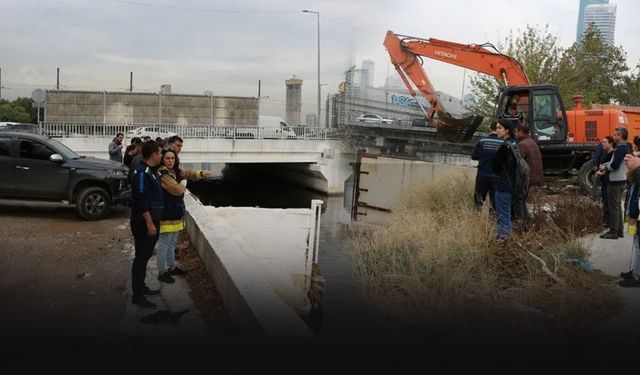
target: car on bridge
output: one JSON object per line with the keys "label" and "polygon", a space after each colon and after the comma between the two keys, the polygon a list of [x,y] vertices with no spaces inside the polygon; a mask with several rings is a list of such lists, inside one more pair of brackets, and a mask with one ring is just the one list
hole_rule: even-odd
{"label": "car on bridge", "polygon": [[130,196],[130,186],[127,176],[128,169],[120,163],[102,159],[80,156],[57,140],[47,136],[18,132],[0,132],[0,198],[13,200],[26,201],[35,205],[39,202],[55,202],[75,205],[78,215],[85,220],[98,220],[107,217],[111,211],[113,205],[126,203]]}
{"label": "car on bridge", "polygon": [[157,126],[150,126],[148,127],[140,127],[130,131],[127,133],[128,138],[137,137],[142,138],[148,136],[152,139],[160,138],[164,139],[178,134],[166,130],[161,127]]}
{"label": "car on bridge", "polygon": [[18,132],[25,133],[38,134],[45,135],[53,137],[61,137],[65,135],[62,131],[58,130],[51,130],[45,131],[41,129],[38,125],[29,123],[7,122],[0,122],[0,132]]}
{"label": "car on bridge", "polygon": [[27,123],[9,122],[0,122],[0,131],[5,132],[22,132],[27,133],[40,134],[41,132],[38,126],[34,124]]}
{"label": "car on bridge", "polygon": [[426,127],[427,125],[427,123],[426,118],[412,118],[411,121],[411,126],[422,127]]}
{"label": "car on bridge", "polygon": [[360,116],[355,120],[358,122],[370,123],[385,124],[393,124],[394,120],[386,118],[383,118],[382,116],[375,114],[369,113],[367,113]]}

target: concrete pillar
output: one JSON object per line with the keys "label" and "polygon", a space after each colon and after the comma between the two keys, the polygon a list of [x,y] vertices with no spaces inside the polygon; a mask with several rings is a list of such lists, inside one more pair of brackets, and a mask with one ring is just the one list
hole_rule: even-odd
{"label": "concrete pillar", "polygon": [[323,156],[316,165],[311,165],[310,169],[319,171],[326,182],[326,193],[330,195],[339,195],[344,193],[344,189],[345,181],[353,174],[353,166],[349,164],[355,162],[355,154],[339,152],[339,150],[327,149],[323,152]]}

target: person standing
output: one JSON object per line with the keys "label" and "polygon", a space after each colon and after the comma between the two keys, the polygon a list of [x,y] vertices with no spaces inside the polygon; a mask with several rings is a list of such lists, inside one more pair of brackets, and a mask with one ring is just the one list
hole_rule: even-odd
{"label": "person standing", "polygon": [[498,150],[492,166],[494,172],[498,177],[495,194],[496,212],[496,238],[500,240],[504,240],[510,237],[512,233],[511,212],[511,206],[515,183],[517,165],[511,149],[515,145],[514,130],[513,122],[503,119],[498,120],[496,131],[499,138],[503,141]]}
{"label": "person standing", "polygon": [[478,164],[475,184],[474,201],[476,209],[481,209],[488,193],[490,199],[492,210],[495,213],[496,208],[495,203],[495,187],[497,180],[497,175],[493,172],[492,163],[499,148],[503,141],[498,136],[496,132],[497,122],[493,122],[490,126],[490,133],[486,136],[479,139],[475,145],[471,156],[472,160],[477,160]]}
{"label": "person standing", "polygon": [[[133,182],[133,175],[136,170],[141,165],[143,160],[143,156],[141,152],[138,152],[137,154],[132,157],[131,161],[129,166],[128,177],[131,183]],[[150,141],[150,137],[147,136],[142,138],[141,143],[139,143],[141,149],[143,144]]]}
{"label": "person standing", "polygon": [[[619,285],[622,287],[640,287],[640,243],[639,239],[640,233],[640,221],[636,221],[636,231],[633,237],[633,243],[632,247],[633,251],[632,257],[633,261],[631,270],[626,272],[621,272],[620,276],[623,280],[619,281]],[[640,181],[640,159],[635,153],[632,155],[626,155],[624,159],[624,163],[636,182],[636,189],[638,186],[638,181]]]}
{"label": "person standing", "polygon": [[117,133],[117,134],[109,145],[108,147],[109,159],[116,162],[123,163],[123,154],[122,154],[124,134],[122,133]]}
{"label": "person standing", "polygon": [[[599,158],[596,162],[599,169],[599,166],[610,161],[612,157],[615,146],[613,136],[605,136],[599,145],[600,147],[599,153],[597,149],[595,157]],[[607,189],[608,191],[608,174],[605,168],[597,170],[596,175],[600,179],[601,187],[601,199],[603,207],[603,222],[608,226],[609,221],[608,202]]]}
{"label": "person standing", "polygon": [[[528,164],[530,169],[529,180],[529,188],[528,190],[530,195],[536,195],[536,189],[542,185],[543,181],[543,165],[542,156],[539,148],[535,141],[530,136],[530,131],[529,127],[520,122],[515,126],[515,137],[517,140],[517,145],[518,151]],[[514,199],[513,204],[513,219],[517,226],[519,232],[524,232],[528,231],[532,224],[532,219],[528,211],[526,197],[523,199]]]}
{"label": "person standing", "polygon": [[607,209],[609,216],[609,231],[599,237],[605,239],[616,239],[624,237],[623,228],[623,213],[621,203],[622,194],[626,184],[626,167],[623,162],[625,156],[628,152],[628,146],[626,141],[628,136],[628,131],[624,128],[617,128],[613,136],[616,146],[611,160],[601,165],[601,169],[605,169],[608,173],[607,200]]}
{"label": "person standing", "polygon": [[515,130],[515,137],[517,140],[517,144],[520,154],[527,162],[530,168],[530,176],[529,183],[530,187],[539,187],[544,181],[542,156],[539,148],[535,141],[530,136],[530,130],[528,126],[522,123],[517,123]]}
{"label": "person standing", "polygon": [[185,210],[184,199],[184,194],[186,190],[186,179],[178,182],[173,168],[175,161],[176,153],[169,149],[162,152],[162,165],[159,169],[160,181],[163,192],[164,202],[164,211],[162,220],[160,223],[160,234],[158,242],[157,257],[157,264],[159,273],[158,280],[167,283],[174,283],[175,281],[172,276],[185,276],[187,272],[176,266],[175,249],[179,233],[184,229],[184,214]]}
{"label": "person standing", "polygon": [[[174,173],[177,180],[181,181],[185,180],[185,187],[186,185],[186,180],[196,180],[210,176],[212,173],[207,170],[186,169],[180,168],[180,162],[179,155],[182,149],[184,141],[179,135],[175,135],[169,138],[168,138],[166,143],[167,147],[166,149],[171,150],[175,152],[175,162],[173,168]],[[179,259],[177,248],[175,251],[175,258]]]}
{"label": "person standing", "polygon": [[184,169],[180,167],[179,155],[182,149],[184,141],[180,136],[176,135],[171,137],[167,141],[167,149],[173,150],[176,155],[174,169],[176,176],[179,180],[195,180],[206,177],[213,175],[210,171],[206,170],[188,169]]}
{"label": "person standing", "polygon": [[136,155],[140,153],[141,147],[141,140],[139,137],[135,137],[131,139],[130,145],[126,148],[125,153],[123,160],[123,164],[128,167],[130,167],[133,159]]}
{"label": "person standing", "polygon": [[[624,215],[626,222],[628,218],[629,232],[635,234],[632,229],[635,229],[636,222],[640,213],[639,200],[640,184],[640,180],[636,178],[636,174],[627,167],[627,171],[626,176],[628,184],[627,187],[627,194],[624,206],[625,206]],[[631,143],[632,149],[632,155],[636,156],[640,155],[640,136],[635,136]]]}
{"label": "person standing", "polygon": [[132,303],[145,308],[152,308],[157,306],[146,299],[144,295],[156,295],[161,293],[157,290],[152,290],[145,285],[146,271],[148,261],[152,255],[158,238],[160,223],[164,208],[163,195],[156,169],[160,163],[161,157],[161,148],[154,140],[142,144],[142,153],[143,161],[133,174],[132,193],[132,202],[130,223],[135,245],[135,255],[132,266]]}

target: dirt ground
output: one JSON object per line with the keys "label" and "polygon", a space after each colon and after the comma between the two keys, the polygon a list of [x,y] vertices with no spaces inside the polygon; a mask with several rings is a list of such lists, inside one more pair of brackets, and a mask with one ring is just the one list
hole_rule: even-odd
{"label": "dirt ground", "polygon": [[[26,207],[12,202],[0,201],[0,299],[2,303],[2,318],[0,322],[0,335],[114,335],[129,301],[128,284],[130,280],[132,238],[128,223],[129,211],[127,207],[116,207],[108,219],[91,222],[78,220],[73,207]],[[204,271],[194,250],[187,247],[189,242],[183,242],[181,252],[187,269],[194,269],[187,279],[193,291],[191,296],[209,327],[207,334],[231,334],[232,330],[214,286]]]}
{"label": "dirt ground", "polygon": [[215,285],[207,273],[197,251],[189,242],[187,237],[184,232],[180,235],[177,246],[178,255],[180,266],[190,272],[186,275],[186,279],[191,289],[191,296],[197,309],[207,324],[208,329],[207,334],[212,335],[236,335],[224,309],[221,298],[215,287]]}

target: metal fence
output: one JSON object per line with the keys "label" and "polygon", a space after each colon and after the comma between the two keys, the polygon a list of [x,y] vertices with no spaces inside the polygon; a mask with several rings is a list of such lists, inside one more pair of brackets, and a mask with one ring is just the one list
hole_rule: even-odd
{"label": "metal fence", "polygon": [[44,134],[55,137],[111,137],[119,133],[124,134],[126,138],[149,136],[153,138],[164,138],[174,135],[178,135],[183,138],[220,139],[322,139],[333,138],[339,135],[337,129],[306,127],[295,127],[279,128],[238,125],[214,125],[204,124],[200,125],[186,124],[114,124],[92,123],[41,123],[41,127]]}

